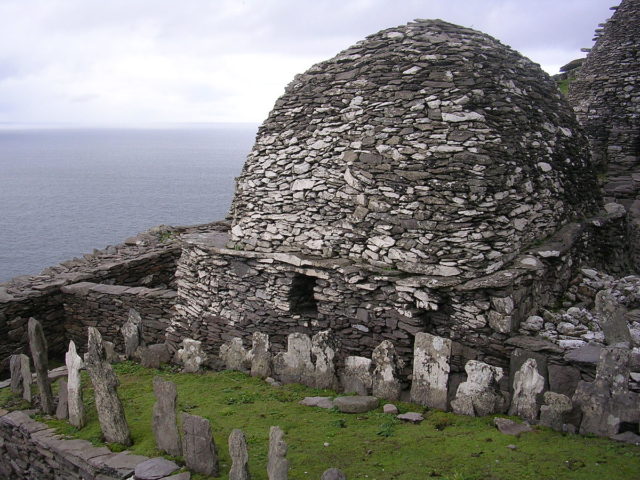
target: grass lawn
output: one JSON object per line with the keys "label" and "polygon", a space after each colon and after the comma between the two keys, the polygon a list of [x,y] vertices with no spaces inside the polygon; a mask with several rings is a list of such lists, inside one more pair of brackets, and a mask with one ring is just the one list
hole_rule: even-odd
{"label": "grass lawn", "polygon": [[[236,372],[181,374],[166,370],[150,370],[131,363],[115,365],[121,384],[119,394],[124,404],[134,443],[130,450],[138,454],[157,456],[151,425],[151,412],[154,401],[152,379],[157,374],[177,384],[179,410],[202,416],[211,421],[215,442],[220,452],[222,479],[227,479],[230,462],[227,447],[228,435],[233,428],[241,428],[247,437],[252,480],[267,479],[266,468],[269,426],[278,425],[284,430],[289,448],[290,479],[319,479],[325,468],[336,467],[342,469],[350,480],[414,480],[418,479],[463,480],[548,480],[572,479],[589,480],[640,479],[640,448],[601,438],[566,435],[541,428],[518,438],[501,434],[493,426],[492,417],[473,418],[437,411],[425,411],[425,421],[417,425],[402,423],[379,410],[365,414],[355,415],[299,405],[299,401],[306,396],[335,394],[298,385],[272,387],[261,380]],[[62,433],[100,443],[100,432],[89,380],[84,375],[85,397],[89,418],[88,425],[79,431],[62,421],[46,420]],[[8,388],[0,391],[0,404],[9,407],[15,405]],[[425,410],[417,405],[398,403],[401,412]],[[194,479],[206,478],[195,474]]]}

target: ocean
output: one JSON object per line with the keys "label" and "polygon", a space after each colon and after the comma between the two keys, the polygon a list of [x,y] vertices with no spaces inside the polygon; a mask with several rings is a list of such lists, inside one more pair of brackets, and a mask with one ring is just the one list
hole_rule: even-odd
{"label": "ocean", "polygon": [[234,182],[254,142],[257,125],[216,124],[165,128],[45,128],[0,128],[0,283],[18,275],[39,273],[44,268],[108,245],[120,243],[126,238],[157,225],[190,225],[223,219],[228,212],[234,189]]}

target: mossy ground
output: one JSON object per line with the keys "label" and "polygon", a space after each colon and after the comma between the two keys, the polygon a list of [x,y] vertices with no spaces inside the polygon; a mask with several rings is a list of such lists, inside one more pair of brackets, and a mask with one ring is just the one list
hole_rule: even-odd
{"label": "mossy ground", "polygon": [[[230,464],[226,440],[233,427],[245,431],[250,455],[250,471],[254,480],[266,479],[266,467],[269,426],[278,425],[285,431],[292,479],[319,479],[325,468],[336,467],[342,469],[350,480],[405,480],[428,479],[485,480],[640,479],[640,448],[604,439],[562,434],[541,428],[517,438],[500,434],[492,424],[492,417],[471,418],[438,411],[425,411],[425,421],[418,425],[401,423],[392,416],[376,411],[358,416],[298,405],[298,401],[307,396],[336,394],[296,385],[288,385],[277,388],[238,372],[205,373],[200,375],[175,373],[169,370],[150,370],[130,363],[115,366],[121,382],[119,393],[124,404],[134,443],[130,450],[136,453],[152,456],[161,454],[155,448],[151,425],[151,413],[154,400],[151,381],[156,374],[177,383],[179,410],[206,417],[211,421],[215,441],[220,451],[222,478],[226,480]],[[85,377],[85,397],[89,418],[88,425],[79,432],[65,422],[54,420],[46,421],[62,433],[100,443],[100,432],[89,380]],[[12,400],[8,388],[0,392],[0,405],[11,406]],[[400,411],[422,411],[421,406],[399,403]]]}

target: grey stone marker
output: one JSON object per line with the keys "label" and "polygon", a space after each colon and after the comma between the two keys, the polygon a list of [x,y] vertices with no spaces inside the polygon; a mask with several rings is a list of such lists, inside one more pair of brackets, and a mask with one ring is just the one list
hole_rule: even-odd
{"label": "grey stone marker", "polygon": [[336,343],[330,330],[324,330],[314,335],[311,340],[311,352],[315,358],[315,369],[314,382],[312,386],[316,388],[337,390],[338,384],[338,379],[336,375],[334,361],[337,349]]}
{"label": "grey stone marker", "polygon": [[287,351],[279,353],[274,357],[274,372],[283,383],[299,383],[310,386],[314,386],[314,378],[315,368],[311,360],[311,349],[312,345],[311,340],[308,335],[301,333],[293,333],[288,335],[288,342]]}
{"label": "grey stone marker", "polygon": [[93,327],[88,327],[88,348],[84,358],[85,364],[94,388],[96,407],[101,428],[105,441],[109,443],[118,443],[128,446],[132,444],[129,429],[122,404],[117,394],[117,389],[119,381],[111,366],[106,360],[106,356],[99,331]]}
{"label": "grey stone marker", "polygon": [[229,474],[229,480],[250,480],[250,474],[248,468],[248,451],[244,433],[238,429],[233,429],[228,439],[229,449],[229,453],[232,461],[232,465]]}
{"label": "grey stone marker", "polygon": [[22,385],[23,389],[22,398],[26,401],[30,403],[32,402],[32,373],[31,373],[29,357],[23,354],[20,355],[21,369]]}
{"label": "grey stone marker", "polygon": [[[23,354],[16,354],[10,356],[10,368],[11,382],[10,387],[12,392],[17,395],[23,395],[25,390],[25,383],[29,383],[29,389],[30,391],[31,375],[29,364],[29,358]],[[26,361],[26,368],[29,372],[28,377],[23,377],[24,366],[23,366]]]}
{"label": "grey stone marker", "polygon": [[219,476],[219,465],[218,458],[214,441],[212,437],[210,422],[206,419],[198,416],[182,413],[184,440],[184,451],[183,455],[187,467],[194,471],[206,475]]}
{"label": "grey stone marker", "polygon": [[36,372],[36,378],[40,394],[41,409],[45,414],[52,415],[55,411],[53,394],[48,376],[48,359],[47,344],[41,324],[33,317],[28,320],[28,329],[29,343],[33,361]]}
{"label": "grey stone marker", "polygon": [[200,371],[202,364],[206,361],[207,356],[202,349],[201,341],[193,340],[195,339],[185,338],[182,342],[182,348],[177,351],[177,359],[183,364],[183,373],[195,373]]}
{"label": "grey stone marker", "polygon": [[459,385],[457,391],[455,399],[450,403],[453,411],[458,414],[474,416],[482,416],[491,414],[504,412],[506,405],[506,399],[499,388],[499,382],[504,377],[503,368],[492,366],[480,361],[470,360],[465,366],[465,370],[467,374],[467,380]]}
{"label": "grey stone marker", "polygon": [[545,406],[544,404],[540,409],[540,425],[548,427],[558,431],[562,431],[564,423],[564,416],[571,412],[573,406],[570,398],[565,395],[554,392],[548,391],[544,393]]}
{"label": "grey stone marker", "polygon": [[165,381],[159,377],[153,378],[153,388],[156,399],[153,409],[152,427],[158,449],[174,456],[182,456],[182,451],[181,442],[177,424],[177,415],[176,411],[177,397],[177,389],[175,384],[169,381]]}
{"label": "grey stone marker", "polygon": [[82,359],[77,353],[75,343],[70,341],[68,350],[64,357],[68,372],[68,385],[67,385],[69,408],[69,422],[78,429],[82,428],[86,422],[86,417],[83,400],[82,392],[80,371],[84,365]]}
{"label": "grey stone marker", "polygon": [[346,480],[346,477],[344,473],[340,470],[336,468],[330,468],[323,473],[320,480]]}
{"label": "grey stone marker", "polygon": [[372,357],[372,362],[374,366],[372,377],[372,390],[373,396],[390,400],[399,400],[401,391],[401,385],[398,379],[399,375],[399,371],[402,367],[401,361],[399,360],[392,342],[388,340],[384,340],[373,350]]}
{"label": "grey stone marker", "polygon": [[140,345],[144,344],[142,337],[142,320],[140,315],[135,309],[130,308],[127,320],[120,329],[124,339],[125,355],[127,359],[132,359]]}
{"label": "grey stone marker", "polygon": [[68,403],[68,397],[67,382],[62,379],[58,381],[59,387],[58,403],[56,410],[56,418],[62,420],[67,419],[69,414]]}
{"label": "grey stone marker", "polygon": [[220,359],[227,370],[233,370],[245,372],[249,370],[249,355],[243,346],[242,338],[238,337],[234,337],[220,346],[219,355]]}
{"label": "grey stone marker", "polygon": [[416,333],[415,337],[414,350],[413,377],[410,395],[412,402],[446,411],[447,405],[447,388],[450,369],[449,361],[451,354],[452,340],[425,333]]}
{"label": "grey stone marker", "polygon": [[262,378],[266,378],[272,375],[272,356],[270,352],[269,335],[259,332],[254,332],[252,336],[252,348],[249,355],[251,366],[251,375]]}
{"label": "grey stone marker", "polygon": [[605,336],[605,341],[607,345],[615,345],[619,343],[625,343],[631,346],[632,340],[628,324],[625,318],[627,310],[612,294],[611,290],[601,290],[596,294],[594,310],[600,314],[600,325]]}
{"label": "grey stone marker", "polygon": [[524,362],[522,366],[514,375],[513,392],[511,403],[509,410],[509,415],[515,415],[532,422],[537,420],[539,411],[538,396],[544,391],[545,381],[544,377],[538,373],[537,363],[535,358],[529,358]]}
{"label": "grey stone marker", "polygon": [[269,439],[269,446],[267,472],[269,480],[288,480],[288,473],[289,463],[286,458],[287,448],[286,442],[284,440],[284,432],[277,426],[273,426],[270,428]]}
{"label": "grey stone marker", "polygon": [[166,344],[161,343],[159,344],[154,344],[143,347],[139,347],[138,351],[141,365],[147,368],[159,368],[162,364],[167,363],[171,360],[171,355]]}
{"label": "grey stone marker", "polygon": [[341,377],[342,387],[345,393],[355,393],[359,395],[370,395],[372,388],[372,380],[371,367],[372,361],[366,357],[356,356],[349,356],[345,359],[345,363]]}

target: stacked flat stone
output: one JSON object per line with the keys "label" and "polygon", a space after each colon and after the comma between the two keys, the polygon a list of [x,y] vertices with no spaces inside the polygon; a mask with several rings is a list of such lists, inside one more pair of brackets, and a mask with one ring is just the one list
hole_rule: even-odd
{"label": "stacked flat stone", "polygon": [[[601,171],[606,174],[604,189],[606,197],[617,200],[630,210],[635,232],[635,246],[640,242],[640,151],[638,146],[640,141],[640,59],[637,52],[640,33],[640,3],[636,0],[623,0],[613,15],[604,25],[594,45],[569,89],[569,99],[591,143],[594,159]],[[640,249],[636,248],[635,268],[640,270]]]}
{"label": "stacked flat stone", "polygon": [[231,212],[233,216],[231,246],[245,250],[295,252],[333,258],[347,258],[413,273],[471,278],[496,270],[528,244],[545,237],[573,217],[592,212],[599,199],[586,140],[580,133],[575,117],[550,78],[538,66],[486,34],[440,21],[418,20],[403,26],[381,31],[295,77],[260,129],[237,185]]}

